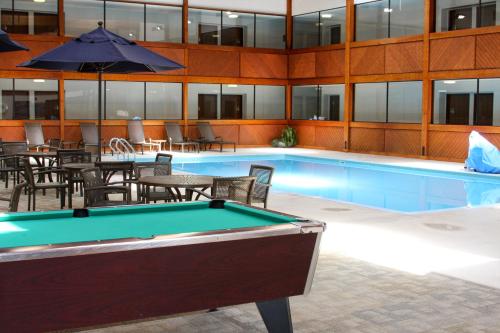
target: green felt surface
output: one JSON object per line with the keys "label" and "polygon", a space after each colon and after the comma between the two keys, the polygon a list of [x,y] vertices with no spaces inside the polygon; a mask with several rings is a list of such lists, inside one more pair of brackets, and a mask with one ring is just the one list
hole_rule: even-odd
{"label": "green felt surface", "polygon": [[134,206],[114,208],[90,209],[90,216],[86,218],[72,218],[72,210],[48,212],[0,214],[0,248],[6,248],[43,245],[118,239],[123,238],[148,238],[158,235],[162,235],[195,232],[202,232],[218,230],[259,227],[292,222],[294,218],[231,203],[226,203],[224,209],[216,209],[208,208],[208,202],[193,202],[191,203],[158,205],[150,206]]}

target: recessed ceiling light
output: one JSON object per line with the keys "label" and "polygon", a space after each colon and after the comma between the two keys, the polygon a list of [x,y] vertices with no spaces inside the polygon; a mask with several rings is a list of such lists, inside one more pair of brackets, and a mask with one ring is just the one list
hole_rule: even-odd
{"label": "recessed ceiling light", "polygon": [[384,12],[386,13],[390,13],[394,10],[391,8],[384,8]]}
{"label": "recessed ceiling light", "polygon": [[446,80],[442,82],[445,84],[454,84],[457,82],[454,80]]}
{"label": "recessed ceiling light", "polygon": [[236,84],[228,84],[227,87],[230,88],[236,88],[239,86]]}
{"label": "recessed ceiling light", "polygon": [[44,83],[45,81],[45,79],[34,79],[33,82],[36,83]]}
{"label": "recessed ceiling light", "polygon": [[227,15],[231,15],[233,13],[231,11],[227,11],[225,12]]}
{"label": "recessed ceiling light", "polygon": [[239,17],[237,14],[229,14],[228,17],[232,19],[235,19]]}
{"label": "recessed ceiling light", "polygon": [[190,24],[192,23],[189,19],[187,23]]}
{"label": "recessed ceiling light", "polygon": [[130,37],[134,37],[136,36],[132,33],[129,33],[128,36]]}
{"label": "recessed ceiling light", "polygon": [[328,18],[326,19],[331,18],[334,16],[332,14],[328,13],[322,13],[321,16],[323,18]]}
{"label": "recessed ceiling light", "polygon": [[47,1],[45,0],[33,0],[33,2],[41,3],[45,3]]}
{"label": "recessed ceiling light", "polygon": [[461,20],[465,19],[466,16],[462,14],[459,14],[457,17],[457,19]]}

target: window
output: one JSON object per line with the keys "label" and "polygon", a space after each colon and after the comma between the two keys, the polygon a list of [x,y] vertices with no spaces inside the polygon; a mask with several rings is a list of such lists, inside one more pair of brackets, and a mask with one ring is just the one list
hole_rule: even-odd
{"label": "window", "polygon": [[498,25],[498,20],[496,12],[496,1],[468,0],[436,0],[436,31],[448,31]]}
{"label": "window", "polygon": [[189,84],[188,93],[189,119],[211,120],[212,119],[284,119],[285,89],[283,86],[260,86],[228,84],[223,85],[215,84]]}
{"label": "window", "polygon": [[256,85],[255,88],[255,119],[285,119],[285,86],[268,86]]}
{"label": "window", "polygon": [[132,119],[135,117],[144,118],[145,96],[145,86],[144,82],[107,81],[105,84],[105,119]]}
{"label": "window", "polygon": [[255,47],[254,38],[255,40],[254,14],[236,13],[238,12],[225,11],[222,15],[221,45],[234,46]]}
{"label": "window", "polygon": [[[65,119],[90,119],[90,120],[98,118],[98,81],[69,80],[65,80],[64,84],[65,92]],[[103,94],[103,101],[104,99],[104,92]]]}
{"label": "window", "polygon": [[267,48],[284,49],[286,45],[286,20],[284,16],[266,15],[256,14],[255,19],[255,47],[260,48]]}
{"label": "window", "polygon": [[354,117],[354,121],[369,122],[417,123],[421,123],[422,97],[422,81],[410,81],[408,82],[397,82],[365,83],[355,84]]}
{"label": "window", "polygon": [[39,35],[56,35],[58,32],[58,5],[57,0],[48,0],[42,1],[24,0],[4,1],[0,1],[1,9],[1,28],[8,33]]}
{"label": "window", "polygon": [[345,7],[344,7],[317,12],[299,15],[293,17],[293,48],[304,48],[335,44],[343,43],[345,36],[345,18],[346,14]]}
{"label": "window", "polygon": [[487,126],[500,125],[500,109],[498,103],[500,99],[500,79],[468,79],[466,80],[443,80],[434,82],[434,106],[433,123],[438,124],[471,125]]}
{"label": "window", "polygon": [[423,0],[379,0],[356,5],[355,9],[356,23],[356,32],[355,37],[356,41],[360,41],[419,34],[423,34]]}
{"label": "window", "polygon": [[181,43],[182,41],[182,7],[174,7],[151,5],[146,5],[146,40],[151,41]]}
{"label": "window", "polygon": [[77,0],[64,0],[65,33],[68,36],[78,36],[84,33],[86,33],[96,28],[99,21],[104,21],[104,2],[99,1]]}
{"label": "window", "polygon": [[182,83],[176,83],[146,82],[146,115],[145,119],[166,119],[171,120],[182,119]]}
{"label": "window", "polygon": [[294,86],[292,92],[293,105],[292,118],[298,120],[302,119],[309,120],[320,120],[343,121],[344,103],[344,85],[340,84],[335,85],[330,85]]}
{"label": "window", "polygon": [[190,8],[188,22],[189,42],[195,44],[220,45],[247,47],[253,47],[274,48],[281,49],[285,48],[285,37],[286,25],[284,16],[264,15],[260,15],[230,11],[222,11],[195,9]]}
{"label": "window", "polygon": [[0,119],[9,120],[59,120],[59,115],[58,83],[57,80],[29,79],[0,79],[1,99],[2,110]]}
{"label": "window", "polygon": [[119,35],[128,39],[143,41],[144,39],[144,4],[125,3],[106,1],[105,4],[105,25],[107,29]]}

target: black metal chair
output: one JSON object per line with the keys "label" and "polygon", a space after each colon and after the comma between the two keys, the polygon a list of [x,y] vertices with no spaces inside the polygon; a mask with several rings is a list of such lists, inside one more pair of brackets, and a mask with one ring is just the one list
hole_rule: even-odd
{"label": "black metal chair", "polygon": [[[85,207],[99,207],[106,206],[127,205],[131,203],[131,190],[129,186],[117,185],[122,183],[121,182],[111,183],[107,183],[103,181],[103,176],[99,168],[91,168],[89,169],[83,169],[81,172],[83,178],[84,196],[84,203]],[[109,194],[122,194],[123,198],[122,200],[109,200]]]}
{"label": "black metal chair", "polygon": [[209,195],[202,191],[195,189],[191,190],[197,193],[201,196],[211,199],[217,199],[232,200],[248,204],[252,204],[252,196],[255,184],[256,177],[246,176],[240,177],[222,177],[214,178],[212,190],[212,195]]}
{"label": "black metal chair", "polygon": [[173,156],[169,154],[158,153],[155,162],[136,162],[134,165],[134,177],[137,183],[137,192],[138,200],[145,202],[154,201],[152,202],[162,201],[169,202],[175,199],[170,192],[164,189],[162,190],[157,190],[156,186],[147,193],[143,187],[138,182],[139,178],[146,176],[163,176],[172,174],[172,169],[171,162]]}
{"label": "black metal chair", "polygon": [[249,175],[256,177],[256,180],[252,197],[252,201],[254,204],[257,203],[263,204],[265,209],[267,208],[267,204],[269,192],[271,186],[271,182],[274,171],[274,168],[269,166],[255,165],[251,165]]}
{"label": "black metal chair", "polygon": [[0,201],[5,201],[9,202],[8,212],[17,212],[19,203],[20,197],[27,184],[26,182],[22,182],[20,183],[15,185],[11,193],[11,194],[10,198],[6,198],[0,197]]}
{"label": "black metal chair", "polygon": [[28,146],[26,142],[3,142],[2,147],[2,153],[3,151],[2,159],[0,163],[0,174],[4,177],[5,183],[5,187],[8,188],[9,174],[13,175],[14,180],[14,184],[19,183],[20,181],[20,173],[22,173],[24,169],[23,166],[23,160],[16,155],[20,153],[24,153],[28,151]]}
{"label": "black metal chair", "polygon": [[44,191],[51,189],[56,189],[56,195],[58,195],[60,199],[60,209],[64,208],[65,204],[66,191],[69,187],[67,183],[61,182],[40,183],[35,180],[35,176],[40,174],[44,174],[51,173],[53,170],[47,170],[44,168],[36,172],[33,171],[38,169],[32,167],[27,159],[22,159],[24,168],[24,177],[27,183],[28,197],[28,210],[30,210],[31,204],[31,198],[33,198],[33,202],[32,206],[34,212],[36,209],[36,194],[38,190]]}

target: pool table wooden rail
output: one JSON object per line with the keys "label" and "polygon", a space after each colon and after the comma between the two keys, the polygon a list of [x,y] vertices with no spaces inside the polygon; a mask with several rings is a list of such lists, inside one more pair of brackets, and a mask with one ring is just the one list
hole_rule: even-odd
{"label": "pool table wooden rail", "polygon": [[111,241],[10,249],[0,253],[0,332],[5,333],[30,333],[77,329],[192,312],[246,303],[256,302],[269,332],[292,332],[288,297],[309,293],[317,261],[320,240],[325,225],[320,222],[299,221],[258,228],[247,228],[198,233],[160,236],[150,239],[124,239]]}

